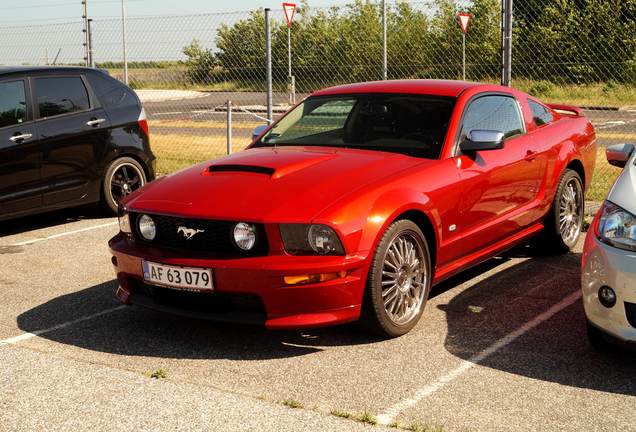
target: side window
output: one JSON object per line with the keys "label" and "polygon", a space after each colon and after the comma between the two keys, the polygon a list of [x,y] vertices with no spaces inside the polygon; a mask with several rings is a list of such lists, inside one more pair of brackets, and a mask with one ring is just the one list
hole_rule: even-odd
{"label": "side window", "polygon": [[89,99],[87,91],[81,78],[79,77],[47,77],[47,78],[35,78],[35,92],[39,109],[39,117],[43,118],[85,110],[89,109]]}
{"label": "side window", "polygon": [[462,137],[468,136],[471,130],[494,130],[502,132],[506,138],[514,136],[523,133],[523,124],[519,109],[515,99],[512,97],[494,95],[480,97],[472,102],[465,111],[462,128]]}
{"label": "side window", "polygon": [[541,104],[529,99],[528,101],[533,115],[533,119],[536,125],[540,126],[551,123],[553,121],[553,117],[550,111],[546,107]]}
{"label": "side window", "polygon": [[15,125],[22,123],[26,120],[26,99],[24,81],[18,80],[19,81],[0,82],[0,127],[3,127]]}
{"label": "side window", "polygon": [[88,80],[94,92],[100,101],[101,105],[106,108],[109,108],[117,106],[137,106],[136,96],[132,95],[132,91],[116,80],[101,73],[92,73],[87,75]]}

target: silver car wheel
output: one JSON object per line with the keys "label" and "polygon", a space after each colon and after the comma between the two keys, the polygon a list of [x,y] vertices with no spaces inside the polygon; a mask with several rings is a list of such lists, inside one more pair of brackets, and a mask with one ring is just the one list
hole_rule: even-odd
{"label": "silver car wheel", "polygon": [[560,199],[559,208],[559,231],[564,243],[571,245],[575,242],[579,235],[581,230],[583,218],[583,194],[582,187],[577,178],[571,178],[566,184]]}
{"label": "silver car wheel", "polygon": [[426,289],[429,277],[423,249],[415,234],[407,231],[401,233],[393,239],[386,251],[383,262],[382,271],[381,293],[385,311],[390,320],[396,325],[405,325],[414,318],[418,316],[426,295]]}

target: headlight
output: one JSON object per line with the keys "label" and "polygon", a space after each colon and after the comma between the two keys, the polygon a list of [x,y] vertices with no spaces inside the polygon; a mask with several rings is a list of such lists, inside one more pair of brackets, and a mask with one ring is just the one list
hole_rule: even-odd
{"label": "headlight", "polygon": [[124,209],[120,207],[118,210],[118,217],[119,227],[121,232],[129,234],[133,232],[131,228],[129,215]]}
{"label": "headlight", "polygon": [[602,208],[596,234],[599,240],[612,246],[623,250],[636,251],[636,217],[622,208],[609,201],[605,201]]}
{"label": "headlight", "polygon": [[138,231],[141,236],[144,240],[151,241],[155,238],[156,234],[156,226],[153,220],[149,215],[143,215],[138,218]]}
{"label": "headlight", "polygon": [[241,249],[245,251],[251,250],[254,246],[256,242],[256,229],[254,225],[249,224],[241,222],[236,224],[233,231],[233,235],[235,244]]}
{"label": "headlight", "polygon": [[305,254],[336,255],[344,255],[344,250],[342,244],[335,231],[331,228],[325,225],[284,224],[280,224],[280,229],[282,238],[286,251],[292,254]]}

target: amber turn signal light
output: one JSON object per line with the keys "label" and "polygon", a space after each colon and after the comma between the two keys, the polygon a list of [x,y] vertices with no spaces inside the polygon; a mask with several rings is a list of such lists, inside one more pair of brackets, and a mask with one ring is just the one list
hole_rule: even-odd
{"label": "amber turn signal light", "polygon": [[285,276],[284,279],[285,284],[289,285],[293,285],[315,283],[330,281],[338,278],[342,278],[346,276],[347,272],[345,271],[338,271],[340,272],[328,273],[317,274],[311,275],[307,275]]}

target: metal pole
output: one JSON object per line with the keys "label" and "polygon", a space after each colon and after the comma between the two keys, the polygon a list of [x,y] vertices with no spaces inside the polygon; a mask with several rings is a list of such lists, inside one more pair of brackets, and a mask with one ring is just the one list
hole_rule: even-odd
{"label": "metal pole", "polygon": [[88,49],[89,65],[91,68],[95,68],[95,64],[93,56],[92,39],[92,19],[88,19],[87,21],[88,25]]}
{"label": "metal pole", "polygon": [[83,31],[84,33],[85,63],[86,67],[90,65],[89,60],[89,50],[88,29],[88,25],[87,4],[87,0],[82,0],[83,12],[82,16],[84,23],[84,27]]}
{"label": "metal pole", "polygon": [[511,86],[511,77],[512,45],[512,22],[513,0],[503,0],[502,3],[502,75],[501,84],[505,86]]}
{"label": "metal pole", "polygon": [[273,100],[272,91],[272,69],[271,46],[270,19],[270,8],[265,8],[265,41],[266,59],[265,57],[266,65],[266,80],[267,94],[266,98],[267,114],[268,123],[272,123],[273,114],[272,113]]}
{"label": "metal pole", "polygon": [[126,17],[125,0],[122,0],[121,4],[122,22],[122,28],[123,50],[124,74],[124,82],[127,86],[129,83],[128,71],[127,52],[127,48],[126,25]]}
{"label": "metal pole", "polygon": [[290,104],[295,104],[295,80],[292,74],[292,68],[291,45],[291,26],[288,25],[287,38],[288,36],[288,77],[290,84]]}
{"label": "metal pole", "polygon": [[465,82],[466,78],[466,35],[463,31],[462,34],[462,78]]}
{"label": "metal pole", "polygon": [[387,80],[388,76],[387,67],[387,15],[386,0],[382,0],[382,29],[383,33],[382,48],[382,55],[383,79]]}
{"label": "metal pole", "polygon": [[232,154],[232,103],[229,99],[227,102],[227,153],[228,155]]}

